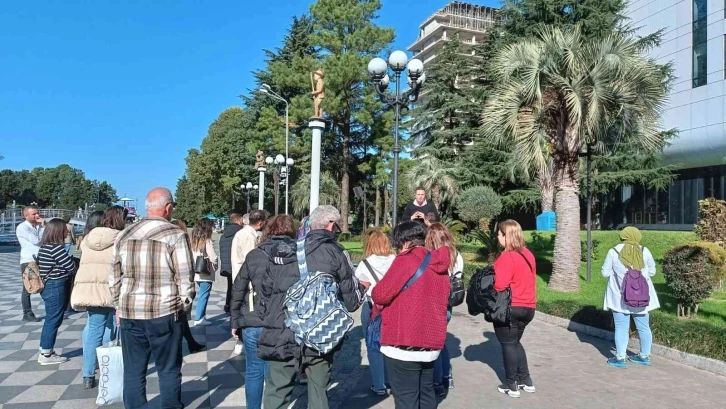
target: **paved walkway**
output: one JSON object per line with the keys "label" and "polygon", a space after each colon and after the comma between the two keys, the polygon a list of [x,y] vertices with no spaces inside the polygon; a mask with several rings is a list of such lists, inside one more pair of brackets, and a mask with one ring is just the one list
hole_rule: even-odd
{"label": "paved walkway", "polygon": [[[451,351],[456,387],[441,400],[440,408],[616,408],[644,406],[663,408],[705,408],[722,407],[726,401],[726,378],[655,357],[650,368],[632,366],[626,370],[611,369],[604,364],[611,347],[606,342],[572,333],[561,328],[535,321],[527,330],[524,340],[537,393],[524,394],[519,400],[497,393],[498,377],[503,375],[501,352],[490,325],[479,318],[470,317],[460,307],[450,323],[448,345]],[[0,409],[68,408],[73,409],[95,408],[96,389],[89,391],[83,390],[80,370],[82,358],[81,333],[85,324],[85,314],[75,314],[62,325],[56,346],[57,351],[72,358],[70,362],[56,367],[41,367],[36,363],[42,323],[23,324],[19,295],[21,286],[16,248],[0,247]],[[215,325],[192,329],[197,339],[208,345],[209,351],[191,355],[185,354],[183,372],[183,398],[188,408],[244,407],[244,356],[232,356],[233,343],[228,337],[228,321],[222,312],[223,293],[214,291],[208,311]],[[394,408],[393,399],[373,397],[368,392],[370,380],[360,326],[355,326],[344,348],[336,357],[330,394],[332,408]],[[158,379],[152,369],[148,382],[149,408],[160,408]],[[295,408],[306,408],[306,388],[300,385],[295,392]],[[43,316],[41,297],[33,296],[35,315]]]}

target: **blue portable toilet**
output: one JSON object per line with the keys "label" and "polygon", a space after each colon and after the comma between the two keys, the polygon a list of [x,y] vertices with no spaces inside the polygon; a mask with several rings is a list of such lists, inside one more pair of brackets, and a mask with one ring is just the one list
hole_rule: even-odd
{"label": "blue portable toilet", "polygon": [[536,229],[539,231],[556,231],[556,215],[554,211],[549,211],[541,214],[536,217]]}

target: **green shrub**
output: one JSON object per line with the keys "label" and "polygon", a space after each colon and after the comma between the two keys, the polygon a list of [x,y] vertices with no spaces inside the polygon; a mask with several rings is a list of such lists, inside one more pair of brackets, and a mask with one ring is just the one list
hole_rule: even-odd
{"label": "green shrub", "polygon": [[711,253],[708,247],[701,242],[677,247],[666,252],[663,264],[663,272],[665,280],[671,294],[678,303],[678,317],[691,317],[691,307],[695,307],[694,316],[698,313],[698,305],[709,296],[713,290],[723,266],[713,264]]}
{"label": "green shrub", "polygon": [[726,249],[726,201],[720,200],[713,198],[709,198],[699,201],[699,221],[694,230],[701,240],[716,243]]}
{"label": "green shrub", "polygon": [[337,240],[340,242],[347,242],[352,241],[353,234],[349,232],[343,232],[339,234]]}
{"label": "green shrub", "polygon": [[392,232],[392,228],[390,225],[386,224],[381,227],[381,231],[390,237],[390,236]]}
{"label": "green shrub", "polygon": [[537,231],[533,231],[531,234],[532,240],[527,244],[528,248],[532,251],[554,251],[555,234],[545,235]]}
{"label": "green shrub", "polygon": [[[581,244],[581,261],[586,263],[587,259],[587,241],[582,239]],[[591,259],[596,261],[597,257],[597,253],[599,244],[598,240],[593,239],[592,242],[591,255]]]}
{"label": "green shrub", "polygon": [[461,220],[465,222],[478,223],[482,218],[493,219],[501,213],[502,209],[502,204],[500,196],[491,188],[487,186],[478,186],[464,190],[458,197],[456,201],[456,209]]}

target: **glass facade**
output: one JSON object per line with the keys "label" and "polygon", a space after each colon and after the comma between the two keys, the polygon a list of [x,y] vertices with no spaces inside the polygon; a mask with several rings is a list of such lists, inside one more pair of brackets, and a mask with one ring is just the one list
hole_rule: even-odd
{"label": "glass facade", "polygon": [[693,0],[692,5],[692,69],[692,86],[696,88],[707,84],[707,4],[708,0]]}
{"label": "glass facade", "polygon": [[684,229],[690,230],[698,219],[698,201],[708,197],[713,197],[717,199],[726,200],[726,165],[716,166],[682,170],[677,178],[666,189],[658,191],[640,186],[623,186],[615,192],[599,197],[593,213],[601,216],[600,223],[596,223],[596,228],[607,229],[618,229],[625,225],[637,225],[645,228]]}

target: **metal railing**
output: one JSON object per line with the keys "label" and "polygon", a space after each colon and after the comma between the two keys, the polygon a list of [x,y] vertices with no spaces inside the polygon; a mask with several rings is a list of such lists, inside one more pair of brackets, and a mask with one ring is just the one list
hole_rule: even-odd
{"label": "metal railing", "polygon": [[[17,225],[24,222],[23,209],[15,208],[0,210],[0,243],[17,242],[15,232]],[[44,219],[49,220],[55,218],[62,218],[71,217],[73,225],[83,222],[87,219],[88,213],[81,209],[75,211],[66,209],[39,209],[39,213]]]}

